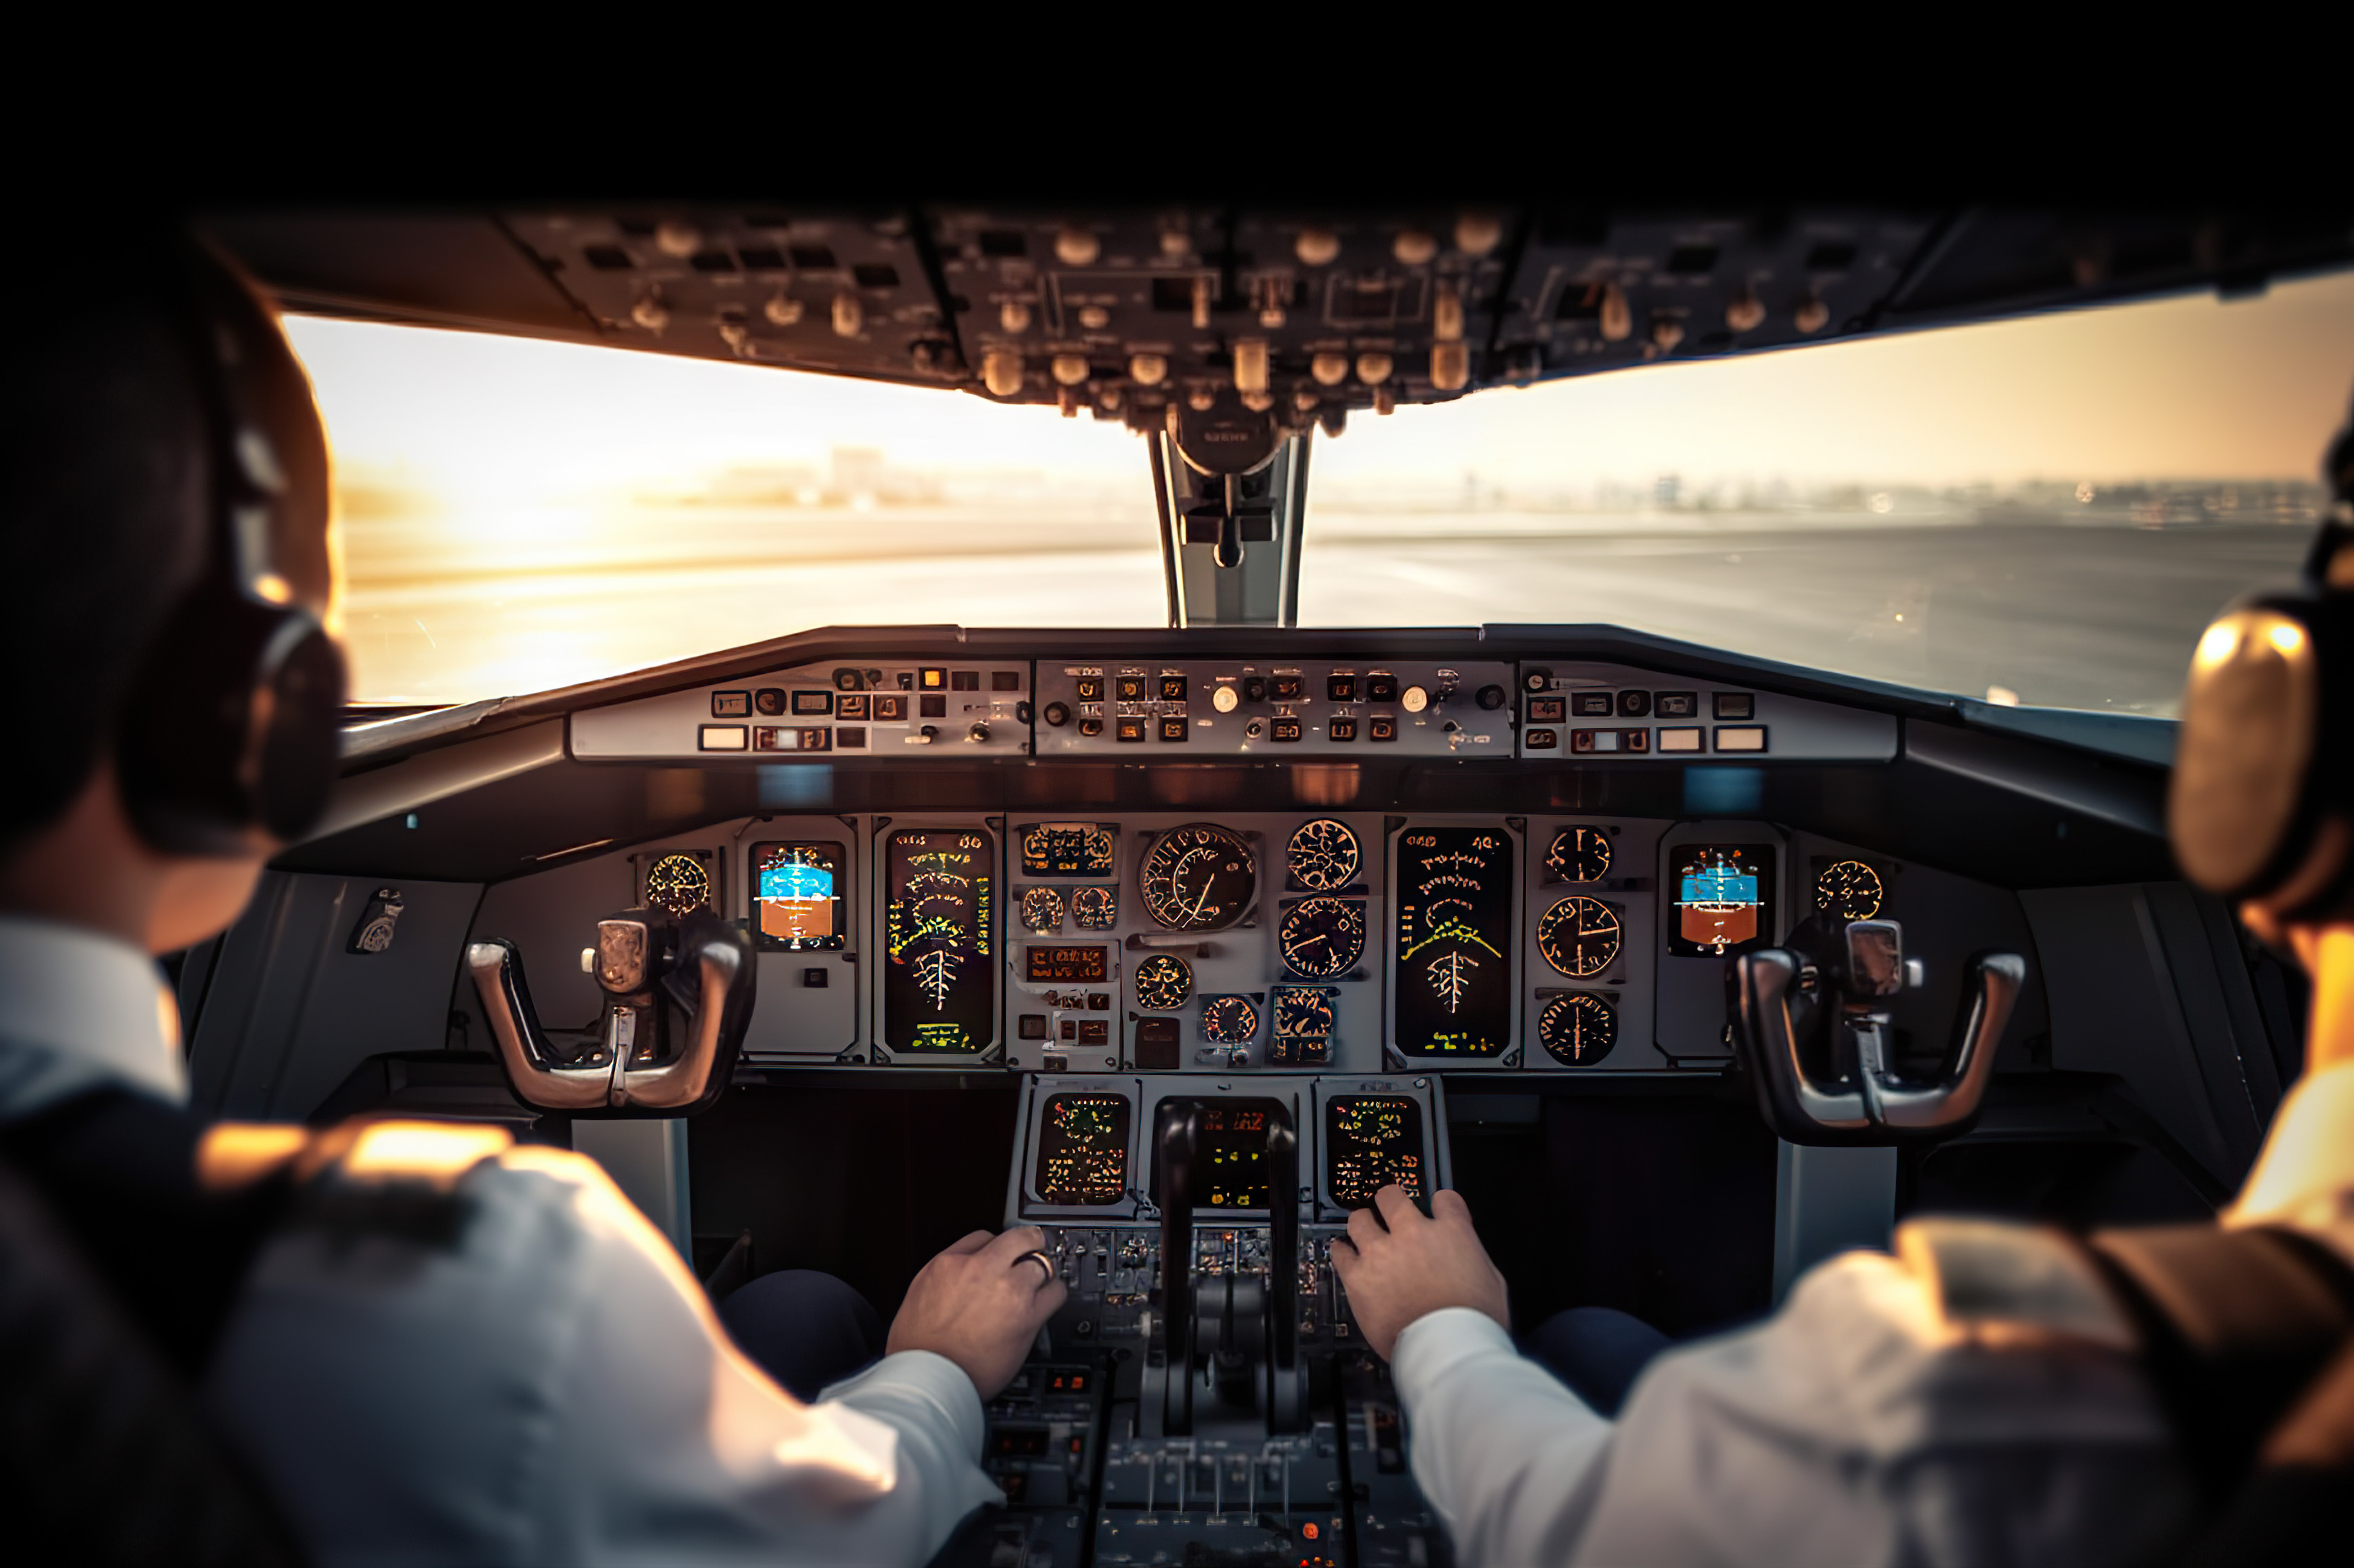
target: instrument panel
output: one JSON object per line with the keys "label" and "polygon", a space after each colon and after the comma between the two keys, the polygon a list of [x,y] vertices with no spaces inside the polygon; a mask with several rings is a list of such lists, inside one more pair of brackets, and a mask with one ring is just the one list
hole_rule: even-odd
{"label": "instrument panel", "polygon": [[[668,783],[755,768],[761,813],[611,853],[633,868],[625,902],[722,912],[753,938],[761,977],[744,1053],[750,1065],[1203,1075],[1666,1072],[1727,1063],[1722,972],[1731,956],[1779,940],[1807,914],[1910,916],[1893,863],[1738,814],[1763,803],[1766,771],[1787,761],[1885,759],[1896,751],[1893,716],[1606,662],[1520,659],[986,656],[1009,633],[958,633],[960,655],[847,656],[572,714],[567,745],[575,761],[654,765]],[[883,766],[912,776],[949,759],[995,771],[979,810],[820,811],[858,795],[840,776]],[[1611,792],[1579,783],[1589,759],[1679,768],[1688,815],[1645,817],[1565,804]],[[1473,811],[1481,768],[1552,778],[1553,810]],[[1532,733],[1549,725],[1601,729],[1605,706],[1623,747],[1542,747]],[[1709,730],[1686,762],[1661,727]],[[507,890],[500,885],[479,923],[491,935]],[[924,800],[952,802],[964,788],[945,779]],[[557,889],[571,869],[517,879]],[[1224,772],[1199,789],[1187,782],[1206,763]],[[1759,746],[1715,729],[1761,728]],[[1358,810],[1361,794],[1406,808]]]}

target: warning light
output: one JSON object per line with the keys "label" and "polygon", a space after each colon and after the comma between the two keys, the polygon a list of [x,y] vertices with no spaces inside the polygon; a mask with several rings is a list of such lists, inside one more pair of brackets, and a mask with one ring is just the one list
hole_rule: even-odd
{"label": "warning light", "polygon": [[1301,1526],[1304,1539],[1312,1541],[1318,1539],[1320,1532],[1319,1526],[1313,1521],[1308,1521]]}

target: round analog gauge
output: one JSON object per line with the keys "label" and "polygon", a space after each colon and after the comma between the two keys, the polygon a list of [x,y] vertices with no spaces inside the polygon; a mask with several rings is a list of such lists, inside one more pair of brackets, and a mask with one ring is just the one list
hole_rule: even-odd
{"label": "round analog gauge", "polygon": [[1863,862],[1850,859],[1839,861],[1824,868],[1816,878],[1816,903],[1819,910],[1844,920],[1872,919],[1878,914],[1884,898],[1883,884],[1876,872]]}
{"label": "round analog gauge", "polygon": [[1202,1020],[1204,1038],[1207,1043],[1230,1045],[1247,1044],[1256,1038],[1258,1025],[1258,1010],[1246,996],[1227,995],[1205,1000]]}
{"label": "round analog gauge", "polygon": [[700,860],[690,854],[677,853],[663,856],[647,871],[646,894],[648,903],[676,917],[683,917],[707,903],[710,892],[708,873]]}
{"label": "round analog gauge", "polygon": [[1354,878],[1362,862],[1357,836],[1346,824],[1332,819],[1320,819],[1304,823],[1292,835],[1287,847],[1287,867],[1296,885],[1321,894],[1337,891]]}
{"label": "round analog gauge", "polygon": [[1150,1010],[1170,1011],[1182,1007],[1190,996],[1193,984],[1193,972],[1184,961],[1168,953],[1154,953],[1143,959],[1136,968],[1134,980],[1139,1006]]}
{"label": "round analog gauge", "polygon": [[1148,914],[1161,926],[1182,930],[1215,930],[1234,925],[1251,906],[1256,891],[1256,861],[1252,851],[1237,834],[1214,824],[1194,823],[1169,831],[1154,845],[1141,867],[1141,893]]}
{"label": "round analog gauge", "polygon": [[1325,895],[1303,899],[1285,912],[1278,929],[1278,949],[1286,965],[1298,976],[1313,979],[1333,979],[1349,971],[1363,956],[1366,926],[1361,904]]}
{"label": "round analog gauge", "polygon": [[1585,896],[1573,896],[1557,901],[1539,920],[1536,938],[1542,954],[1557,971],[1574,978],[1589,978],[1600,974],[1619,954],[1621,940],[1620,922],[1614,909],[1598,900]]}
{"label": "round analog gauge", "polygon": [[1073,892],[1070,902],[1071,912],[1076,925],[1081,929],[1108,929],[1116,923],[1118,913],[1117,889],[1105,886],[1082,886]]}
{"label": "round analog gauge", "polygon": [[1617,1022],[1614,1008],[1604,997],[1590,993],[1575,993],[1556,997],[1547,1003],[1537,1024],[1540,1040],[1548,1053],[1564,1065],[1586,1065],[1607,1054],[1615,1042]]}
{"label": "round analog gauge", "polygon": [[1601,828],[1581,825],[1563,830],[1554,836],[1544,862],[1549,879],[1560,882],[1596,883],[1607,874],[1612,863],[1612,848],[1607,835]]}
{"label": "round analog gauge", "polygon": [[1057,888],[1034,886],[1023,891],[1021,901],[1021,916],[1024,927],[1034,933],[1059,932],[1065,917],[1065,902],[1063,895]]}

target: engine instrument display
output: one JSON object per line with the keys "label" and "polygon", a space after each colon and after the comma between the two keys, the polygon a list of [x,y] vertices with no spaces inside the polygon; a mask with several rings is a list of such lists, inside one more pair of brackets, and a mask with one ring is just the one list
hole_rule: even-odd
{"label": "engine instrument display", "polygon": [[1356,901],[1320,895],[1291,903],[1283,912],[1278,929],[1278,950],[1287,967],[1297,976],[1310,979],[1333,979],[1344,974],[1355,966],[1363,955],[1365,938],[1363,906]]}
{"label": "engine instrument display", "polygon": [[766,950],[842,950],[846,945],[842,846],[829,842],[769,842],[751,844],[748,853],[754,893],[754,937],[757,948]]}
{"label": "engine instrument display", "polygon": [[1862,920],[1876,917],[1885,898],[1882,878],[1868,863],[1848,858],[1825,866],[1816,877],[1815,900],[1818,910],[1843,920]]}
{"label": "engine instrument display", "polygon": [[998,966],[991,959],[993,838],[977,827],[893,831],[886,836],[884,861],[887,961],[884,983],[884,1043],[894,1051],[970,1054],[983,1050],[993,1041]]}
{"label": "engine instrument display", "polygon": [[1581,895],[1557,900],[1539,920],[1535,938],[1541,953],[1553,969],[1571,978],[1589,979],[1603,972],[1618,957],[1622,943],[1621,923],[1616,910],[1600,900]]}
{"label": "engine instrument display", "polygon": [[1247,997],[1237,995],[1205,997],[1202,1016],[1203,1038],[1211,1044],[1245,1045],[1256,1040],[1259,1021],[1258,1008]]}
{"label": "engine instrument display", "polygon": [[1615,1043],[1617,1024],[1615,1011],[1606,998],[1593,993],[1570,993],[1548,1001],[1537,1024],[1540,1040],[1548,1054],[1566,1066],[1588,1065],[1608,1054]]}
{"label": "engine instrument display", "polygon": [[1354,880],[1361,866],[1361,849],[1356,834],[1343,822],[1331,819],[1318,819],[1300,825],[1288,839],[1286,853],[1288,874],[1295,885],[1318,893],[1332,893]]}
{"label": "engine instrument display", "polygon": [[1169,1011],[1182,1007],[1191,994],[1193,984],[1192,969],[1183,960],[1171,954],[1157,953],[1145,957],[1135,968],[1134,981],[1138,1005],[1148,1010]]}
{"label": "engine instrument display", "polygon": [[1031,944],[1025,951],[1024,981],[1033,984],[1102,984],[1108,980],[1108,948],[1094,944]]}
{"label": "engine instrument display", "polygon": [[1074,923],[1079,929],[1110,929],[1118,921],[1118,889],[1113,886],[1087,886],[1073,889],[1070,899],[1070,909]]}
{"label": "engine instrument display", "polygon": [[1156,842],[1140,869],[1140,890],[1148,913],[1161,926],[1180,930],[1216,930],[1234,925],[1251,906],[1256,891],[1257,871],[1255,853],[1236,833],[1214,824],[1193,823],[1169,831]]}
{"label": "engine instrument display", "polygon": [[1021,896],[1021,919],[1025,929],[1036,934],[1047,934],[1059,931],[1065,919],[1066,906],[1063,894],[1056,887],[1034,886],[1023,890]]}
{"label": "engine instrument display", "polygon": [[1514,840],[1500,827],[1411,827],[1397,839],[1395,972],[1392,1000],[1394,1044],[1408,1055],[1493,1056],[1510,1044],[1514,1000],[1511,923],[1516,892]]}
{"label": "engine instrument display", "polygon": [[646,871],[645,894],[647,903],[680,919],[706,904],[710,895],[709,874],[701,859],[692,854],[673,853],[661,857]]}
{"label": "engine instrument display", "polygon": [[1275,1036],[1278,1040],[1319,1041],[1329,1039],[1336,1028],[1335,991],[1332,988],[1278,986],[1271,993]]}
{"label": "engine instrument display", "polygon": [[1267,1209],[1272,1181],[1267,1144],[1270,1124],[1284,1113],[1279,1103],[1268,1098],[1201,1100],[1196,1110],[1196,1156],[1191,1185],[1194,1206],[1225,1209]]}
{"label": "engine instrument display", "polygon": [[1775,851],[1771,845],[1694,845],[1681,846],[1670,853],[1675,863],[1673,916],[1667,939],[1668,951],[1674,956],[1725,957],[1765,943],[1772,937]]}
{"label": "engine instrument display", "polygon": [[1021,870],[1026,877],[1108,877],[1114,874],[1115,829],[1112,825],[1086,821],[1032,823],[1021,827]]}
{"label": "engine instrument display", "polygon": [[1337,1096],[1326,1100],[1324,1155],[1327,1190],[1333,1202],[1352,1209],[1372,1207],[1376,1193],[1385,1186],[1395,1184],[1417,1201],[1426,1196],[1423,1175],[1423,1126],[1421,1106],[1412,1098],[1384,1096]]}
{"label": "engine instrument display", "polygon": [[1131,1107],[1128,1096],[1113,1093],[1064,1093],[1050,1097],[1044,1103],[1033,1185],[1043,1202],[1077,1206],[1104,1206],[1121,1202],[1126,1196]]}
{"label": "engine instrument display", "polygon": [[1602,828],[1580,825],[1561,830],[1553,839],[1544,862],[1547,882],[1597,883],[1608,874],[1612,862],[1612,847],[1607,834]]}

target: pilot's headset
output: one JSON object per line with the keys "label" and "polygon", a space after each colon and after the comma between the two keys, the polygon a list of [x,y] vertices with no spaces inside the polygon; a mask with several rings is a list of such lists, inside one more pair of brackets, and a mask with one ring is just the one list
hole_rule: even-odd
{"label": "pilot's headset", "polygon": [[346,671],[341,651],[313,609],[298,601],[297,581],[324,585],[330,471],[324,433],[302,372],[267,307],[232,267],[194,238],[177,237],[164,301],[177,318],[204,412],[209,515],[202,575],[169,609],[143,656],[118,719],[116,754],[127,810],[141,837],[160,851],[200,856],[252,853],[256,828],[282,843],[296,841],[320,819],[336,773]]}
{"label": "pilot's headset", "polygon": [[2330,504],[2305,567],[2302,591],[2252,598],[2226,611],[2207,629],[2196,647],[2186,692],[2168,807],[2168,831],[2179,862],[2193,883],[2230,900],[2269,900],[2285,917],[2313,920],[2354,910],[2354,421],[2332,444],[2324,464]]}

